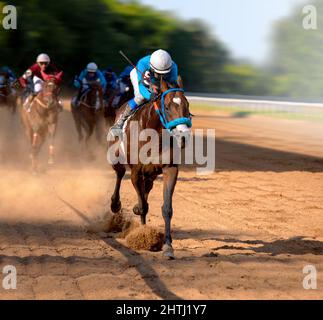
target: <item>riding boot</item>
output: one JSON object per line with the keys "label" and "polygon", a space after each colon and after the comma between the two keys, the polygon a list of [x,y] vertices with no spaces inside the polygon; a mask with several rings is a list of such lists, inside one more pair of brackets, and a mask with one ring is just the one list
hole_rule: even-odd
{"label": "riding boot", "polygon": [[117,121],[111,128],[111,130],[120,130],[122,129],[125,122],[135,111],[135,109],[132,109],[128,103],[125,108],[124,112],[123,113]]}

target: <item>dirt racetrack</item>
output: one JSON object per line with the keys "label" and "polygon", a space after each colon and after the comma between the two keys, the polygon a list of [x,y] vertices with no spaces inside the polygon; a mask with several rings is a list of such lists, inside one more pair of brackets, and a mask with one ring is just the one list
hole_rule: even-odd
{"label": "dirt racetrack", "polygon": [[[165,261],[160,252],[135,251],[128,248],[125,241],[116,234],[88,233],[84,228],[88,222],[103,219],[108,210],[113,178],[112,172],[105,160],[104,149],[97,148],[95,161],[88,163],[81,154],[70,112],[66,111],[61,115],[57,139],[57,165],[47,170],[43,156],[43,171],[37,178],[30,174],[26,147],[17,116],[14,120],[4,110],[0,110],[0,271],[6,265],[14,265],[17,269],[17,289],[8,291],[0,287],[0,299],[239,299],[323,299],[323,125],[318,123],[274,119],[256,116],[237,118],[223,112],[195,112],[194,128],[216,128],[216,172],[206,176],[197,176],[194,167],[182,168],[174,197],[173,236],[176,261]],[[150,197],[149,225],[163,229],[163,221],[161,213],[162,182],[159,178]],[[121,191],[124,212],[130,214],[137,197],[127,176]],[[318,290],[304,290],[303,285],[303,267],[314,264],[318,272]]]}

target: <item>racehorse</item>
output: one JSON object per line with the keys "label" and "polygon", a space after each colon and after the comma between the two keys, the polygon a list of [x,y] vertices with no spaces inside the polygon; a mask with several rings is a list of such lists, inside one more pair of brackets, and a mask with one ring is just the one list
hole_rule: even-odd
{"label": "racehorse", "polygon": [[106,124],[107,128],[110,128],[113,124],[115,120],[116,114],[118,109],[125,103],[132,99],[134,97],[134,93],[132,83],[131,85],[130,77],[125,78],[127,79],[119,79],[117,88],[108,92],[108,98],[105,104],[104,112],[104,116],[106,120]]}
{"label": "racehorse", "polygon": [[[93,81],[88,83],[89,87],[82,92],[78,107],[72,100],[71,107],[72,113],[78,135],[79,141],[82,142],[84,138],[83,131],[85,132],[85,141],[87,150],[89,146],[89,141],[95,130],[96,130],[96,135],[97,141],[101,143],[103,135],[101,130],[102,128],[101,123],[103,120],[103,93],[101,85],[97,81]],[[96,111],[96,104],[99,97],[100,108]]]}
{"label": "racehorse", "polygon": [[15,90],[11,87],[5,75],[0,74],[0,105],[4,105],[8,106],[13,114],[16,112],[17,102],[17,94]]}
{"label": "racehorse", "polygon": [[47,134],[49,134],[49,153],[48,164],[54,164],[54,141],[55,137],[59,111],[58,102],[59,87],[62,78],[63,72],[61,72],[55,75],[49,75],[42,73],[44,81],[42,91],[37,94],[34,98],[28,111],[25,107],[21,107],[21,115],[27,137],[29,138],[31,145],[31,158],[33,174],[36,174],[38,165],[37,157],[46,138]]}
{"label": "racehorse", "polygon": [[[163,134],[166,132],[171,135],[173,143],[170,146],[170,152],[174,147],[174,143],[177,143],[181,148],[185,148],[186,142],[185,136],[189,136],[192,124],[189,108],[189,104],[184,94],[182,82],[179,76],[178,82],[178,86],[171,88],[163,81],[161,81],[159,92],[155,101],[151,101],[140,107],[130,120],[125,123],[123,133],[127,136],[120,139],[126,139],[126,147],[124,147],[124,154],[131,169],[131,180],[138,197],[138,202],[133,209],[134,214],[141,216],[141,223],[146,225],[146,217],[149,208],[148,201],[149,194],[153,187],[154,182],[158,175],[163,174],[163,201],[162,212],[165,224],[165,241],[163,249],[163,255],[169,259],[174,259],[174,252],[172,247],[171,226],[171,221],[173,213],[172,199],[178,175],[178,166],[175,162],[171,154],[170,161],[162,163],[161,156],[161,143]],[[138,123],[139,132],[145,129],[153,129],[158,133],[159,141],[159,162],[156,164],[144,164],[138,156],[138,163],[131,163],[131,156],[132,149],[130,136],[131,132],[130,128],[133,121]],[[121,210],[120,191],[121,183],[126,171],[125,165],[120,161],[111,164],[116,174],[116,180],[114,192],[111,198],[111,209],[113,213],[117,213]],[[139,141],[137,153],[147,142]],[[115,141],[109,138],[108,148],[112,147]],[[116,151],[117,158],[121,151]],[[124,105],[120,111],[125,107]]]}

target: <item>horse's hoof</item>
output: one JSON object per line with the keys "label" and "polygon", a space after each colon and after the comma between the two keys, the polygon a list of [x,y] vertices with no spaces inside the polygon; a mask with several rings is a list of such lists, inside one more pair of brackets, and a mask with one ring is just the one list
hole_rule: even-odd
{"label": "horse's hoof", "polygon": [[163,247],[163,255],[166,259],[170,260],[174,260],[175,258],[174,251],[171,245],[165,244]]}
{"label": "horse's hoof", "polygon": [[111,211],[116,214],[117,213],[119,213],[121,209],[121,202],[119,201],[115,203],[112,202],[111,205]]}
{"label": "horse's hoof", "polygon": [[133,209],[133,213],[136,215],[142,216],[147,214],[149,210],[148,203],[146,207],[142,208],[141,208],[138,204],[134,206]]}
{"label": "horse's hoof", "polygon": [[143,215],[143,211],[142,208],[141,208],[137,205],[136,204],[133,208],[133,212],[134,214],[139,216]]}

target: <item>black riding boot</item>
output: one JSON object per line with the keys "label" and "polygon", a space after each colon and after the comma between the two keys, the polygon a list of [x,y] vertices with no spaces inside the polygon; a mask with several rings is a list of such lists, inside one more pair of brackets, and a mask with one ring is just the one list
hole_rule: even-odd
{"label": "black riding boot", "polygon": [[123,113],[113,126],[112,125],[111,130],[120,130],[122,129],[125,122],[134,112],[135,110],[130,108],[129,103],[128,103],[125,108],[124,112]]}

